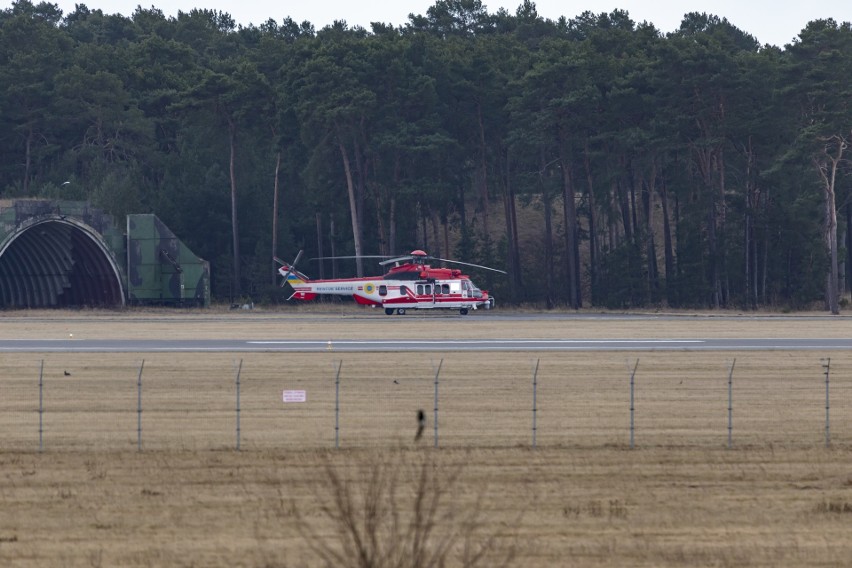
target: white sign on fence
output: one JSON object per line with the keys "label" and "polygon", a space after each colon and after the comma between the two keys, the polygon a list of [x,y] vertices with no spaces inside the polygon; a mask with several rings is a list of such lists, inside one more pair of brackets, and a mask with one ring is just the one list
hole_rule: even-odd
{"label": "white sign on fence", "polygon": [[286,403],[302,402],[306,402],[306,390],[283,390],[283,402]]}

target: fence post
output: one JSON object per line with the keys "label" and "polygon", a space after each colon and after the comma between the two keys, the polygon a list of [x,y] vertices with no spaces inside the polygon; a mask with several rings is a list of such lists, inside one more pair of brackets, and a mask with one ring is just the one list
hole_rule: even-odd
{"label": "fence post", "polygon": [[240,385],[241,369],[243,361],[241,358],[238,363],[234,360],[236,391],[236,451],[240,451],[241,434],[240,417],[241,408],[240,401]]}
{"label": "fence post", "polygon": [[433,418],[434,426],[434,447],[438,448],[439,433],[438,424],[438,408],[439,378],[443,362],[443,357],[440,361],[435,373],[434,382],[434,420]]}
{"label": "fence post", "polygon": [[532,447],[536,448],[537,417],[537,375],[540,363],[540,358],[536,360],[533,373],[533,396],[532,419]]}
{"label": "fence post", "polygon": [[736,358],[734,358],[731,363],[729,370],[728,379],[728,448],[731,449],[732,447],[732,409],[733,411],[732,402],[732,376],[736,360]]}
{"label": "fence post", "polygon": [[640,360],[637,358],[636,362],[631,372],[628,359],[628,370],[630,373],[630,448],[635,449],[635,430],[634,415],[635,407],[634,403],[635,399],[634,395],[635,391],[635,374]]}
{"label": "fence post", "polygon": [[144,358],[140,365],[137,378],[137,451],[142,451],[142,375],[144,366]]}
{"label": "fence post", "polygon": [[39,452],[43,452],[43,378],[44,360],[42,359],[40,363],[39,384],[38,382],[39,390]]}
{"label": "fence post", "polygon": [[339,394],[340,374],[342,366],[342,360],[340,360],[337,365],[335,383],[335,424],[334,428],[335,430],[335,449],[339,449]]}
{"label": "fence post", "polygon": [[830,410],[829,388],[830,376],[830,358],[821,360],[824,361],[823,365],[825,377],[825,443],[826,447],[830,447],[830,418],[829,414]]}

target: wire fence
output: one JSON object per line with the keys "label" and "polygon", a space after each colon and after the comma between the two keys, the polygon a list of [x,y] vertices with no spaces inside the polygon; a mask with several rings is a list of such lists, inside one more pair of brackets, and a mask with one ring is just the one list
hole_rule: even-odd
{"label": "wire fence", "polygon": [[0,451],[157,450],[231,450],[288,448],[340,448],[406,444],[441,447],[647,447],[852,446],[852,359],[844,355],[840,361],[806,355],[767,354],[696,360],[688,354],[547,354],[505,353],[474,357],[461,354],[419,354],[401,359],[388,354],[369,356],[329,353],[319,357],[305,354],[252,356],[243,359],[205,354],[144,359],[108,356],[69,361],[18,358],[0,364]]}

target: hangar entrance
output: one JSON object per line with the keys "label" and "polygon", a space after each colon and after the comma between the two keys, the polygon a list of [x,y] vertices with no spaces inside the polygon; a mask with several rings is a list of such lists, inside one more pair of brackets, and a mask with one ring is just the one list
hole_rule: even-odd
{"label": "hangar entrance", "polygon": [[36,199],[0,200],[0,308],[121,307],[127,305],[210,306],[210,264],[196,255],[153,214],[129,214],[118,227],[112,216],[86,202]]}
{"label": "hangar entrance", "polygon": [[123,306],[125,297],[121,274],[113,256],[98,231],[79,221],[59,215],[49,215],[38,218],[17,229],[0,242],[0,306],[17,308],[106,307]]}

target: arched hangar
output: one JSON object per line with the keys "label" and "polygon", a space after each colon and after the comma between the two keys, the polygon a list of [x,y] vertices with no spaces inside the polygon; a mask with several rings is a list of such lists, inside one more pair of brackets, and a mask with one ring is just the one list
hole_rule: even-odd
{"label": "arched hangar", "polygon": [[195,255],[154,215],[128,215],[124,226],[118,227],[111,216],[85,202],[22,199],[18,200],[0,200],[0,308],[118,307],[131,304],[209,305],[209,263]]}

